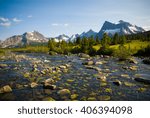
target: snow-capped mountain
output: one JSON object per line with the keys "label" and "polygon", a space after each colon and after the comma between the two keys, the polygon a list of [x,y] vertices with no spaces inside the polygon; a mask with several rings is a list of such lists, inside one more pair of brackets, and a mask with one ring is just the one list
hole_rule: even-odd
{"label": "snow-capped mountain", "polygon": [[135,25],[133,25],[129,23],[122,20],[120,20],[118,24],[117,22],[117,24],[106,21],[105,22],[102,27],[98,34],[97,34],[101,39],[104,33],[106,33],[110,36],[112,36],[116,33],[121,34],[119,35],[124,35],[135,34],[140,32],[144,32],[146,31],[142,28]]}
{"label": "snow-capped mountain", "polygon": [[34,43],[43,43],[48,41],[42,34],[36,31],[32,31],[34,32],[27,32],[22,35],[22,42],[26,44],[27,42],[27,44]]}
{"label": "snow-capped mountain", "polygon": [[81,35],[80,33],[80,37],[91,37],[91,36],[95,37],[97,33],[91,29],[89,31],[85,32],[84,31]]}
{"label": "snow-capped mountain", "polygon": [[74,42],[78,36],[79,37],[81,36],[79,34],[73,34],[69,39],[69,41]]}
{"label": "snow-capped mountain", "polygon": [[32,31],[34,32],[27,32],[22,35],[16,35],[8,38],[2,42],[1,41],[1,46],[2,48],[9,47],[15,47],[24,45],[28,44],[37,43],[44,43],[48,41],[42,34],[36,31]]}
{"label": "snow-capped mountain", "polygon": [[61,40],[68,41],[70,37],[64,34],[60,35],[59,36],[54,38],[56,42],[63,41]]}

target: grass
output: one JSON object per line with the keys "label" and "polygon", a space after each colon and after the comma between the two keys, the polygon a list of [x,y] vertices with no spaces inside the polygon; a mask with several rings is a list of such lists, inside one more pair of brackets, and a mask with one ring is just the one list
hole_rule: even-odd
{"label": "grass", "polygon": [[[20,52],[35,53],[48,53],[49,50],[47,46],[45,45],[43,46],[29,46],[22,48],[4,48],[6,49],[1,48],[0,51],[0,56],[4,55],[8,52],[10,51],[15,52]],[[148,46],[150,43],[149,41],[143,41],[143,42],[138,40],[134,40],[130,42],[125,44],[125,47],[130,48],[131,51],[132,49],[132,54],[134,54],[139,50],[144,48]],[[117,50],[119,47],[119,45],[111,45],[110,48],[114,50]],[[97,45],[92,47],[95,48],[93,49],[99,50],[101,46],[101,44]]]}
{"label": "grass", "polygon": [[[137,51],[146,47],[150,44],[150,41],[144,41],[134,40],[130,42],[125,44],[125,46],[128,50],[129,47],[131,51],[132,49],[132,53],[135,54]],[[119,44],[115,45],[111,45],[110,48],[114,50],[117,50],[119,48]],[[101,46],[100,44],[92,47],[95,48],[93,49],[99,50]]]}
{"label": "grass", "polygon": [[29,47],[19,48],[14,48],[10,50],[13,52],[22,52],[35,53],[47,53],[49,50],[47,46],[27,46]]}
{"label": "grass", "polygon": [[47,46],[26,46],[28,47],[16,48],[0,48],[0,56],[6,55],[8,51],[9,52],[20,52],[33,53],[48,53],[49,50]]}
{"label": "grass", "polygon": [[[143,41],[145,42],[137,40],[134,40],[129,43],[126,43],[125,46],[128,50],[129,47],[131,51],[132,50],[133,55],[134,54],[139,50],[147,47],[150,43],[149,41]],[[109,47],[112,49],[113,49],[117,50],[119,46],[120,45],[113,45]]]}

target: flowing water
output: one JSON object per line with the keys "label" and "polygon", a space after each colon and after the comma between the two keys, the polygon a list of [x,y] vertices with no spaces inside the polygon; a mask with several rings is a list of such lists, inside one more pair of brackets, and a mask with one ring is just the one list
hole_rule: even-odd
{"label": "flowing water", "polygon": [[[136,64],[125,61],[120,62],[116,58],[110,57],[106,58],[98,57],[91,57],[90,61],[91,60],[95,62],[101,62],[100,64],[92,65],[92,67],[96,67],[101,69],[101,72],[91,68],[91,70],[81,63],[83,63],[90,59],[81,58],[76,55],[66,56],[62,55],[52,56],[45,54],[35,53],[37,54],[25,53],[21,54],[20,52],[15,55],[22,55],[25,57],[18,56],[18,62],[17,59],[5,59],[0,61],[0,64],[7,64],[7,67],[0,68],[0,87],[7,85],[11,86],[13,92],[5,93],[0,93],[0,100],[16,100],[20,101],[25,100],[46,100],[46,98],[52,98],[57,101],[64,100],[110,100],[114,101],[125,100],[150,100],[150,85],[143,83],[135,81],[134,78],[136,74],[141,74],[150,75],[150,66],[142,63],[142,60],[138,58],[135,58],[138,63]],[[44,89],[41,83],[49,78],[57,79],[56,84],[56,89],[53,90],[49,89]],[[63,89],[67,89],[70,91],[69,95],[63,96],[59,95],[58,92]],[[61,69],[60,72],[54,71],[60,66],[66,64],[71,65],[65,69]],[[30,85],[34,80],[38,85],[37,87],[31,88]],[[116,86],[113,82],[118,79],[121,83],[121,86]],[[48,68],[52,68],[53,72],[49,73],[49,71],[44,71]],[[97,79],[102,76],[102,75],[106,77],[106,80]],[[129,67],[133,67],[136,66],[136,70],[129,69]],[[29,77],[25,76],[25,73],[29,73],[31,75]],[[38,71],[33,71],[35,64]],[[71,95],[77,96],[74,98],[72,98]],[[43,70],[45,73],[41,74]]]}

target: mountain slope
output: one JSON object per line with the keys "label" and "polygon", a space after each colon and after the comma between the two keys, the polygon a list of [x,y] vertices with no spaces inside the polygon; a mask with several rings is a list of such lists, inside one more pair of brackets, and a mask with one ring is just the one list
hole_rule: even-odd
{"label": "mountain slope", "polygon": [[133,25],[129,23],[122,20],[120,20],[118,24],[113,23],[106,21],[105,21],[101,29],[98,34],[97,34],[99,38],[102,38],[103,34],[106,33],[110,36],[112,36],[116,33],[121,34],[119,35],[124,35],[135,34],[140,32],[144,32],[146,31],[142,28],[135,25]]}
{"label": "mountain slope", "polygon": [[85,32],[84,31],[81,35],[80,33],[80,37],[91,37],[91,36],[95,37],[97,33],[91,29],[89,31]]}
{"label": "mountain slope", "polygon": [[1,42],[1,46],[2,48],[11,47],[16,47],[20,46],[27,45],[35,43],[44,43],[48,41],[43,35],[36,31],[32,31],[34,32],[27,32],[22,35],[17,35],[7,38],[5,41]]}
{"label": "mountain slope", "polygon": [[60,35],[54,38],[56,42],[63,41],[61,40],[68,41],[70,37],[64,34]]}

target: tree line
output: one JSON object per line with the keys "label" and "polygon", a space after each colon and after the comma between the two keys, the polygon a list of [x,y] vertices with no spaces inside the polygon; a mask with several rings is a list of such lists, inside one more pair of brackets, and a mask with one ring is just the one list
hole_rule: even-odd
{"label": "tree line", "polygon": [[[130,49],[127,49],[124,45],[128,42],[129,42],[134,39],[136,39],[144,41],[149,41],[150,32],[149,32],[145,34],[143,34],[143,33],[131,35],[120,35],[117,33],[115,33],[113,37],[111,37],[106,33],[104,33],[102,39],[99,39],[99,37],[92,37],[94,36],[88,37],[77,37],[75,41],[72,42],[70,41],[67,42],[63,40],[58,42],[56,42],[54,38],[50,39],[48,43],[49,53],[52,54],[61,54],[78,53],[84,53],[88,54],[92,56],[97,55],[113,55],[115,52],[115,55],[120,55],[120,57],[128,57],[130,54],[131,56]],[[110,45],[117,45],[118,43],[119,47],[118,50],[114,52],[114,50],[110,48]],[[98,45],[101,47],[97,50],[93,47],[96,46]],[[144,38],[141,38],[142,37]]]}

